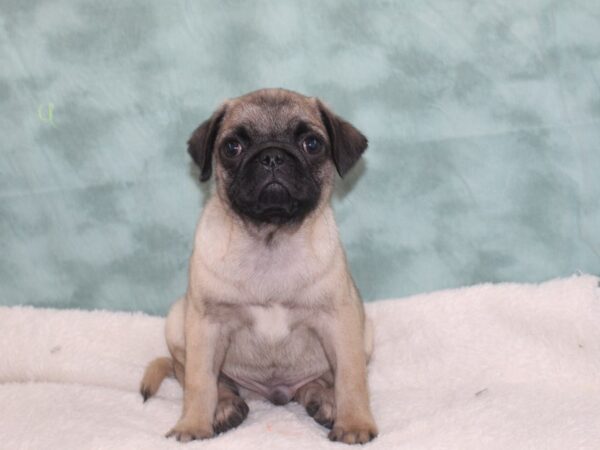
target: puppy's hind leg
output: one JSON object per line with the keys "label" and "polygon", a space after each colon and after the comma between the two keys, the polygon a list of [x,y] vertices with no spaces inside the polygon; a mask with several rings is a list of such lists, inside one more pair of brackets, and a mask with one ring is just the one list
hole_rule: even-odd
{"label": "puppy's hind leg", "polygon": [[336,410],[332,376],[331,371],[323,376],[304,385],[298,389],[293,399],[301,404],[306,410],[309,415],[319,424],[329,429],[333,427]]}
{"label": "puppy's hind leg", "polygon": [[150,362],[147,367],[143,376],[140,387],[140,392],[145,402],[157,392],[163,380],[168,376],[175,376],[173,360],[168,357],[159,357]]}
{"label": "puppy's hind leg", "polygon": [[218,402],[216,408],[213,426],[215,433],[219,434],[236,427],[242,423],[247,417],[249,410],[247,403],[242,399],[234,382],[221,373],[218,383]]}

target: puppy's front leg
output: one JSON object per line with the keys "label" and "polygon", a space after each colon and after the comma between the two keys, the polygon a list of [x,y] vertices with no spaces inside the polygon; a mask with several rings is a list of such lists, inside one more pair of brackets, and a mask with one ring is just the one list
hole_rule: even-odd
{"label": "puppy's front leg", "polygon": [[186,307],[185,320],[185,365],[183,411],[180,419],[173,429],[168,432],[166,436],[170,437],[174,436],[177,440],[186,442],[191,440],[208,438],[213,436],[213,420],[218,397],[217,382],[217,376],[225,354],[225,345],[226,339],[222,339],[220,326],[216,323],[209,321],[193,300],[188,298]]}
{"label": "puppy's front leg", "polygon": [[338,303],[332,323],[320,327],[319,334],[335,375],[334,386],[336,409],[336,415],[333,427],[328,436],[330,440],[339,441],[350,444],[367,442],[374,438],[378,432],[370,410],[367,382],[367,355],[365,355],[363,313],[359,303],[345,301]]}

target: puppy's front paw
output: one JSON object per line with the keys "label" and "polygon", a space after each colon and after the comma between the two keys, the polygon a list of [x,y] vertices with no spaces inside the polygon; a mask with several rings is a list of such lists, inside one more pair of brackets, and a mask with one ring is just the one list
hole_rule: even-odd
{"label": "puppy's front paw", "polygon": [[198,439],[206,439],[211,437],[214,435],[212,427],[204,427],[197,424],[192,424],[184,420],[180,420],[166,435],[167,438],[174,437],[181,442],[187,442]]}
{"label": "puppy's front paw", "polygon": [[350,421],[336,420],[333,428],[327,437],[332,441],[337,441],[349,444],[363,444],[368,442],[377,436],[378,432],[376,425],[371,421]]}

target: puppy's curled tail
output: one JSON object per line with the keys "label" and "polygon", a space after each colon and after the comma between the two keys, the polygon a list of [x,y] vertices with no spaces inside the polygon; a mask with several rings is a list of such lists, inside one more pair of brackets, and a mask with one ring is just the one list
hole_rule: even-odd
{"label": "puppy's curled tail", "polygon": [[160,357],[151,361],[146,368],[140,386],[140,392],[145,402],[157,392],[163,380],[168,376],[174,376],[173,360],[168,357]]}

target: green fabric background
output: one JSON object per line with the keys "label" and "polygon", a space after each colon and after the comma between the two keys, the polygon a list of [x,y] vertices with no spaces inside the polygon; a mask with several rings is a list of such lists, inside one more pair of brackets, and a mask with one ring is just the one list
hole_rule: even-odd
{"label": "green fabric background", "polygon": [[280,86],[320,97],[370,137],[370,147],[363,162],[338,186],[334,204],[352,270],[366,301],[488,281],[538,281],[579,271],[600,272],[600,1],[585,1],[305,1],[60,1],[0,0],[0,304],[140,310],[163,314],[172,300],[184,291],[193,231],[207,189],[199,186],[184,146],[190,132],[223,100],[258,88]]}

